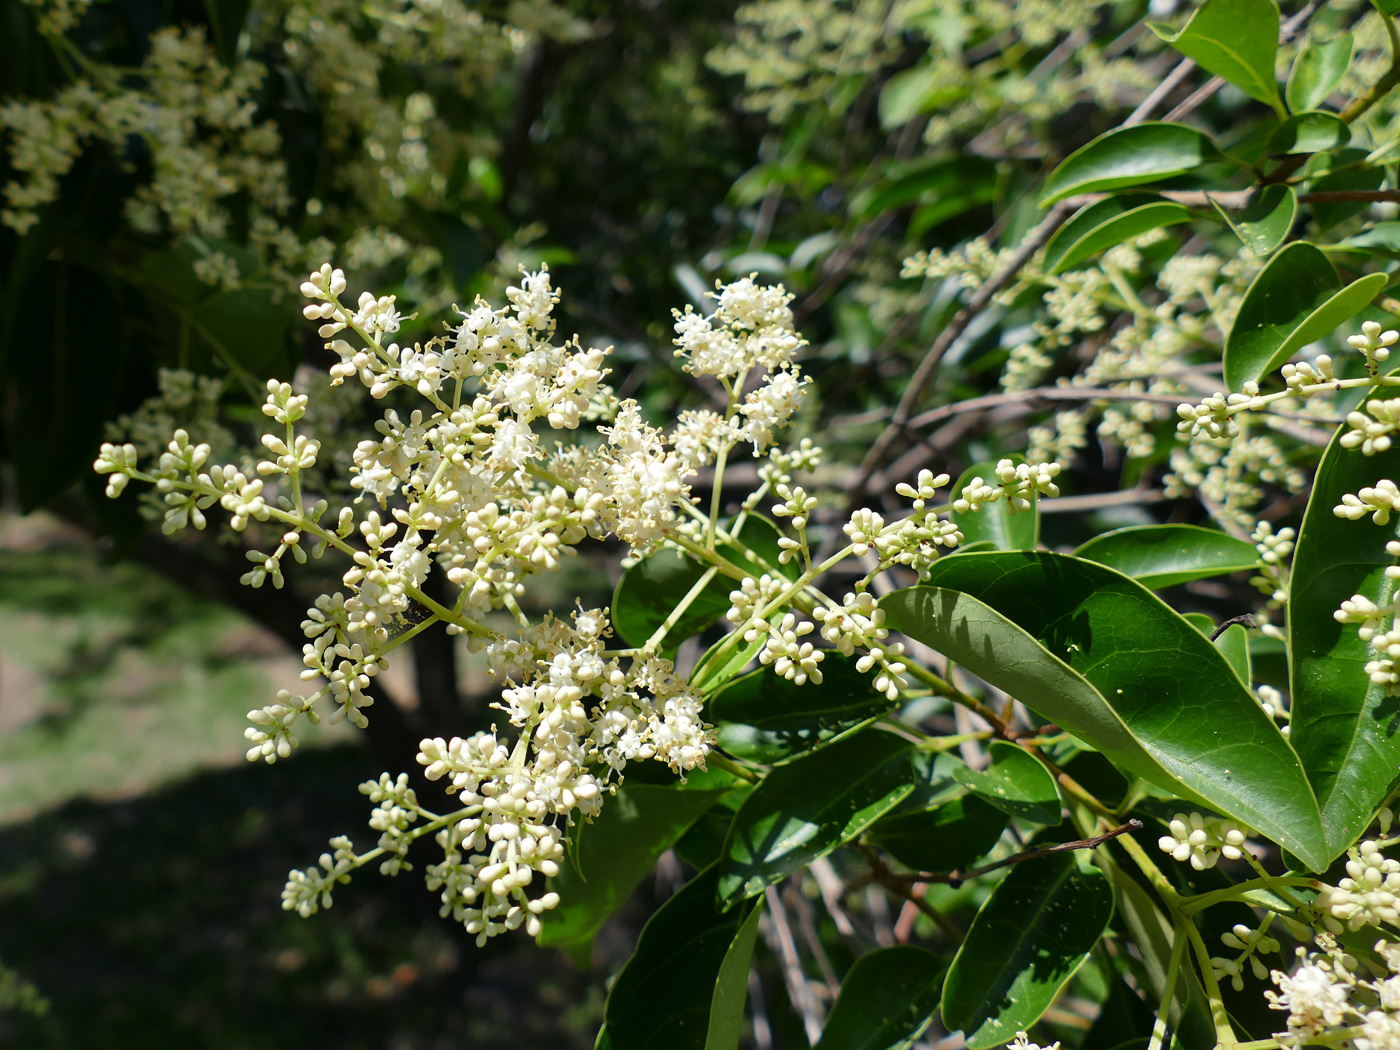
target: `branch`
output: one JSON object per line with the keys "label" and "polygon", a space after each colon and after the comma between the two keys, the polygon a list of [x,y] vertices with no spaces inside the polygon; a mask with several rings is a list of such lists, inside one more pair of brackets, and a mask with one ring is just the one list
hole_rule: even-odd
{"label": "branch", "polygon": [[811,1045],[815,1046],[821,1035],[823,1017],[821,1009],[802,970],[801,963],[781,899],[776,887],[770,885],[766,891],[768,925],[772,935],[769,939],[770,947],[775,948],[780,960],[791,1003],[803,1022],[804,1030]]}
{"label": "branch", "polygon": [[1034,400],[1065,401],[1107,400],[1114,401],[1143,401],[1170,405],[1174,408],[1184,400],[1181,396],[1148,394],[1103,388],[1043,387],[1029,390],[987,395],[958,402],[930,410],[910,420],[908,426],[921,428],[967,412],[976,412]]}
{"label": "branch", "polygon": [[1141,830],[1145,825],[1134,817],[1125,823],[1102,834],[1079,840],[1027,849],[999,861],[976,868],[945,873],[916,873],[905,875],[890,873],[889,878],[905,883],[915,884],[930,883],[942,883],[956,888],[969,878],[976,877],[1007,866],[1063,852],[1097,848],[1106,842],[1131,831]]}

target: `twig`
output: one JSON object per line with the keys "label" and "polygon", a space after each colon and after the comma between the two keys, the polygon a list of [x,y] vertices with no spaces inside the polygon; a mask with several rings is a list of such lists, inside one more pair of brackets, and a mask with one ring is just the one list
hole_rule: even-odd
{"label": "twig", "polygon": [[[950,920],[925,900],[922,893],[915,894],[913,888],[891,871],[874,849],[858,842],[854,847],[870,866],[869,881],[878,884],[915,907],[929,917],[950,940],[960,943],[964,935]],[[853,884],[847,892],[855,889]]]}
{"label": "twig", "polygon": [[1038,506],[1041,513],[1066,513],[1100,509],[1108,507],[1156,503],[1170,499],[1163,490],[1141,488],[1110,492],[1060,497],[1040,501]]}
{"label": "twig", "polygon": [[1165,115],[1162,119],[1167,122],[1179,121],[1194,111],[1223,87],[1226,82],[1222,77],[1213,77]]}
{"label": "twig", "polygon": [[1133,124],[1144,121],[1162,102],[1197,67],[1193,59],[1185,58],[1147,95],[1124,123]]}
{"label": "twig", "polygon": [[1043,387],[1028,390],[987,395],[968,399],[931,410],[910,420],[908,426],[921,428],[962,413],[993,409],[1006,405],[1035,400],[1062,401],[1113,400],[1147,401],[1175,407],[1182,403],[1182,396],[1158,395],[1102,388]]}
{"label": "twig", "polygon": [[834,1000],[840,992],[840,981],[832,965],[815,924],[814,911],[810,901],[799,891],[797,884],[793,882],[789,886],[786,896],[797,917],[799,929],[807,946],[822,973],[828,1000]]}
{"label": "twig", "polygon": [[1232,626],[1238,624],[1242,624],[1252,629],[1257,626],[1253,620],[1251,614],[1242,614],[1230,618],[1222,622],[1210,636],[1210,641],[1213,642]]}
{"label": "twig", "polygon": [[1007,866],[1058,853],[1086,849],[1094,849],[1106,842],[1128,832],[1141,830],[1145,825],[1134,817],[1117,827],[1101,834],[1084,839],[1026,849],[1001,860],[977,868],[943,873],[914,873],[905,875],[890,873],[889,878],[900,882],[913,884],[928,883],[946,884],[956,888],[968,879],[986,874]]}
{"label": "twig", "polygon": [[[1052,207],[1047,217],[1027,235],[1007,263],[987,278],[942,330],[914,372],[897,406],[890,423],[876,440],[859,468],[859,477],[868,477],[884,460],[888,449],[907,426],[914,406],[918,401],[942,358],[975,318],[1016,275],[1072,213],[1075,207],[1068,202],[1060,202]],[[851,494],[853,505],[864,496],[864,485]]]}
{"label": "twig", "polygon": [[809,865],[809,871],[816,882],[826,908],[841,936],[849,938],[854,937],[856,933],[852,919],[842,903],[843,887],[841,879],[828,859],[820,858]]}
{"label": "twig", "polygon": [[751,1015],[754,1043],[757,1050],[772,1050],[773,1044],[772,1030],[768,1019],[762,984],[757,968],[750,968],[747,984],[751,1006]]}
{"label": "twig", "polygon": [[766,916],[771,933],[770,947],[775,947],[781,963],[790,1001],[802,1020],[809,1043],[815,1045],[820,1038],[823,1018],[820,1005],[812,993],[801,967],[794,940],[779,893],[775,886],[769,886],[765,893],[768,909]]}

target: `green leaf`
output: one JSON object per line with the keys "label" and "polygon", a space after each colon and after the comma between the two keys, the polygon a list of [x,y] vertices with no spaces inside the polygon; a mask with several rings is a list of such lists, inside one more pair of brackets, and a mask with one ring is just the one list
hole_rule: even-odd
{"label": "green leaf", "polygon": [[1169,524],[1126,527],[1102,534],[1088,541],[1075,551],[1075,556],[1106,565],[1154,590],[1193,580],[1213,577],[1255,568],[1260,556],[1252,544],[1219,531],[1190,525]]}
{"label": "green leaf", "polygon": [[[1034,549],[1038,541],[1039,523],[1038,499],[1033,496],[1031,509],[1017,512],[1003,499],[966,511],[952,511],[950,517],[962,532],[966,543],[989,542],[997,549],[1008,550]],[[963,472],[953,487],[950,499],[956,499],[974,479],[981,479],[996,485],[996,462],[989,461],[973,465]],[[1017,455],[1012,461],[1024,460]]]}
{"label": "green leaf", "polygon": [[576,837],[575,864],[561,864],[559,875],[551,881],[551,888],[560,893],[560,907],[545,913],[538,943],[544,946],[586,946],[609,917],[622,905],[664,852],[731,786],[723,782],[707,790],[633,783],[630,777],[607,802],[593,823],[577,825],[570,834]]}
{"label": "green leaf", "polygon": [[1378,253],[1390,258],[1400,257],[1400,222],[1384,222],[1372,225],[1356,235],[1326,246],[1324,250],[1378,250]]}
{"label": "green leaf", "polygon": [[1217,650],[1200,633],[1140,584],[1093,562],[1058,554],[997,552],[958,555],[935,563],[927,586],[898,591],[880,600],[890,627],[925,642],[1106,755],[1112,762],[1163,788],[1234,817],[1316,865],[1329,860],[1316,801],[1296,755]]}
{"label": "green leaf", "polygon": [[1280,124],[1270,136],[1265,151],[1272,156],[1315,153],[1344,147],[1351,138],[1350,128],[1335,114],[1323,111],[1305,111],[1292,116]]}
{"label": "green leaf", "polygon": [[1024,749],[1004,741],[994,741],[990,746],[991,761],[986,771],[975,771],[965,766],[954,768],[954,778],[975,794],[1012,817],[1049,826],[1061,824],[1061,799],[1054,778],[1046,768]]}
{"label": "green leaf", "polygon": [[708,718],[715,723],[718,746],[737,757],[765,764],[780,762],[840,738],[865,725],[892,706],[890,700],[873,689],[871,676],[857,671],[854,658],[829,651],[821,665],[824,681],[798,686],[767,666],[733,681],[718,692],[707,707]]}
{"label": "green leaf", "polygon": [[802,756],[772,770],[745,800],[734,820],[719,868],[718,896],[726,904],[756,894],[855,837],[901,801],[914,788],[910,758],[912,744],[893,734],[868,728],[847,739]]}
{"label": "green leaf", "polygon": [[881,91],[878,108],[881,127],[889,130],[904,124],[916,116],[934,107],[946,105],[970,94],[967,86],[949,82],[938,66],[931,62],[926,62],[899,72],[890,77]]}
{"label": "green leaf", "polygon": [[1351,32],[1344,32],[1331,40],[1323,42],[1311,40],[1300,50],[1294,62],[1285,93],[1289,109],[1295,113],[1318,108],[1337,87],[1345,75],[1353,55],[1354,40]]}
{"label": "green leaf", "polygon": [[1274,184],[1264,188],[1250,204],[1233,218],[1219,203],[1212,199],[1212,205],[1244,244],[1256,257],[1263,258],[1273,253],[1283,242],[1292,228],[1297,213],[1297,197],[1292,187],[1282,184]]}
{"label": "green leaf", "polygon": [[934,953],[907,944],[870,951],[857,959],[846,974],[815,1050],[902,1050],[913,1042],[927,1025],[938,1006],[946,962]]}
{"label": "green leaf", "polygon": [[[734,976],[740,969],[747,971],[746,954],[752,950],[756,908],[746,904],[718,913],[714,904],[717,869],[712,867],[694,877],[657,911],[643,929],[634,952],[609,991],[604,1016],[610,1050],[716,1050],[732,1034],[736,995]],[[718,1026],[712,1019],[717,1008],[722,1015]]]}
{"label": "green leaf", "polygon": [[1191,221],[1196,216],[1192,210],[1180,204],[1149,195],[1119,195],[1085,206],[1055,233],[1045,247],[1045,264],[1050,274],[1062,273],[1107,249],[1155,228]]}
{"label": "green leaf", "polygon": [[1340,447],[1342,427],[1324,453],[1298,538],[1291,575],[1288,630],[1291,656],[1292,742],[1317,792],[1327,830],[1329,850],[1334,856],[1350,845],[1388,795],[1400,769],[1400,702],[1370,681],[1364,665],[1373,658],[1370,644],[1359,639],[1357,624],[1339,624],[1333,617],[1343,601],[1359,594],[1381,605],[1392,602],[1396,585],[1385,577],[1385,568],[1394,563],[1384,544],[1400,537],[1400,518],[1380,527],[1368,519],[1348,521],[1332,514],[1344,495],[1383,478],[1400,476],[1400,446],[1369,456]]}
{"label": "green leaf", "polygon": [[1233,624],[1215,638],[1213,643],[1226,659],[1244,686],[1249,687],[1252,681],[1252,675],[1247,632],[1243,624]]}
{"label": "green leaf", "polygon": [[[661,627],[679,602],[706,573],[705,566],[673,550],[661,550],[645,557],[625,571],[614,593],[611,609],[614,628],[623,641],[634,647],[645,645],[655,631]],[[733,589],[734,583],[730,578],[715,574],[664,636],[663,647],[672,647],[719,619],[730,606],[727,588]]]}
{"label": "green leaf", "polygon": [[1180,53],[1194,60],[1204,69],[1241,89],[1247,95],[1276,109],[1280,106],[1275,75],[1275,63],[1279,30],[1279,10],[1273,0],[1207,0],[1178,33],[1163,23],[1149,23],[1149,28]]}
{"label": "green leaf", "polygon": [[748,987],[748,977],[762,909],[754,906],[724,955],[716,981],[704,1050],[737,1050],[744,1030],[744,1010]]}
{"label": "green leaf", "polygon": [[1008,820],[1007,814],[976,795],[969,792],[944,803],[935,809],[909,812],[893,811],[875,824],[868,834],[869,841],[912,868],[923,871],[944,872],[967,867],[990,852],[1002,835]]}
{"label": "green leaf", "polygon": [[[615,591],[611,608],[614,626],[619,636],[631,646],[643,646],[706,571],[706,566],[673,550],[661,550],[640,560],[623,574]],[[778,566],[778,531],[773,524],[761,516],[749,514],[735,539],[737,546],[719,545],[719,552],[757,577],[765,571],[753,559],[761,558],[793,580],[801,569],[794,564]],[[663,648],[671,648],[720,619],[730,606],[728,594],[738,586],[733,578],[716,574],[663,637]]]}
{"label": "green leaf", "polygon": [[1096,869],[1081,870],[1074,856],[1060,855],[1018,864],[996,888],[979,911],[949,970],[942,994],[942,1020],[949,1030],[963,1030],[969,1050],[997,1047],[1012,1039],[1017,1031],[1028,1029],[1041,1017],[1086,958],[1106,928],[1113,912],[1113,894],[1106,878]]}
{"label": "green leaf", "polygon": [[1205,134],[1187,125],[1161,122],[1144,122],[1133,126],[1113,130],[1101,135],[1067,157],[1050,175],[1042,191],[1041,207],[1076,194],[1146,184],[1186,173],[1219,155],[1215,146]]}
{"label": "green leaf", "polygon": [[1256,381],[1287,361],[1295,352],[1330,333],[1366,308],[1388,281],[1386,274],[1369,274],[1338,290],[1340,282],[1326,255],[1309,242],[1295,242],[1280,250],[1261,270],[1247,291],[1226,340],[1223,365],[1225,381],[1230,390],[1240,392],[1245,382]]}

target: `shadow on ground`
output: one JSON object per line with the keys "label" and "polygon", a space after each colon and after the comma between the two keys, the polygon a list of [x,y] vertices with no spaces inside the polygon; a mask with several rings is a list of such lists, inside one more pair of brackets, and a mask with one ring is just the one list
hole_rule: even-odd
{"label": "shadow on ground", "polygon": [[349,833],[361,847],[371,844],[367,804],[353,785],[378,773],[363,750],[342,746],[302,753],[273,769],[259,766],[205,772],[133,800],[110,803],[76,801],[0,832],[0,960],[36,984],[53,1006],[45,1018],[0,1014],[0,1044],[29,1048],[243,1048],[328,1046],[385,1050],[591,1047],[601,1012],[601,979],[577,973],[561,954],[542,951],[522,937],[507,937],[478,950],[450,920],[441,920],[421,878],[422,857],[413,872],[388,880],[371,867],[336,893],[334,908],[306,920],[281,910],[279,894],[289,868],[312,864],[334,834]]}

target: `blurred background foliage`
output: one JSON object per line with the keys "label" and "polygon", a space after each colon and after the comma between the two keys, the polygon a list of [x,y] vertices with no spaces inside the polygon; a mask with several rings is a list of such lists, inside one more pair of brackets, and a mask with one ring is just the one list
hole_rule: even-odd
{"label": "blurred background foliage", "polygon": [[[237,546],[173,542],[149,530],[136,500],[106,501],[88,467],[106,430],[157,392],[162,368],[220,380],[203,395],[232,441],[250,438],[262,379],[308,377],[328,363],[293,290],[304,272],[326,260],[418,314],[406,335],[430,336],[451,305],[499,295],[521,266],[549,265],[564,291],[559,328],[615,350],[613,384],[660,420],[710,395],[674,367],[669,310],[702,300],[716,279],[754,272],[789,286],[819,393],[795,428],[829,448],[828,478],[840,487],[886,423],[915,363],[956,309],[959,280],[901,278],[902,260],[915,251],[951,250],[986,231],[1011,246],[1039,217],[1029,188],[1070,151],[1122,120],[1178,61],[1143,25],[1146,0],[761,0],[520,0],[474,3],[457,0],[0,0],[4,210],[0,236],[0,478],[6,511],[0,538],[0,960],[50,1000],[48,1015],[0,1011],[0,1039],[18,1046],[269,1046],[331,1038],[349,1047],[489,1046],[521,1035],[500,1016],[530,1017],[529,1046],[588,1046],[601,1012],[602,982],[669,881],[664,869],[599,943],[589,972],[522,942],[472,951],[413,880],[365,880],[312,923],[277,908],[285,872],[363,816],[351,784],[384,768],[410,768],[414,741],[481,723],[488,714],[485,676],[440,633],[426,632],[376,705],[368,738],[335,734],[277,771],[241,764],[243,713],[297,673],[301,615],[319,586],[309,572],[282,592],[238,587],[245,562]],[[925,399],[943,405],[1000,389],[1002,368],[1037,316],[1039,290],[999,305],[948,353]],[[1024,447],[1030,412],[966,416],[900,447],[954,474],[997,449]],[[1110,492],[1164,468],[1166,439],[1126,456],[1111,442],[1084,450],[1073,485]],[[1236,152],[1259,151],[1272,115],[1231,89],[1210,97],[1194,116]],[[609,570],[581,559],[531,598],[543,608],[609,600]],[[1327,35],[1356,22],[1359,81],[1373,80],[1380,32],[1344,1],[1315,14],[1312,29]],[[1106,506],[1085,519],[1047,518],[1045,543],[1075,543],[1107,525],[1147,520],[1140,506]],[[1044,367],[1045,381],[1075,372],[1099,347],[1090,335]],[[1395,123],[1387,100],[1369,118],[1379,128]],[[169,410],[200,406],[187,387]]]}

